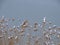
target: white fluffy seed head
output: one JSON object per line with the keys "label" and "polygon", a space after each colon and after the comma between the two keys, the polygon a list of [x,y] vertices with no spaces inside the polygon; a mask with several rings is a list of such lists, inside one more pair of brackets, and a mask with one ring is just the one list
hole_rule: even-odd
{"label": "white fluffy seed head", "polygon": [[46,22],[46,17],[44,17],[43,20],[43,22]]}
{"label": "white fluffy seed head", "polygon": [[60,34],[60,32],[57,33]]}
{"label": "white fluffy seed head", "polygon": [[54,32],[57,32],[57,30],[54,30]]}
{"label": "white fluffy seed head", "polygon": [[15,39],[19,38],[17,37],[16,35]]}
{"label": "white fluffy seed head", "polygon": [[58,26],[54,25],[53,24],[53,28],[56,28]]}
{"label": "white fluffy seed head", "polygon": [[49,27],[48,29],[51,30],[53,28]]}
{"label": "white fluffy seed head", "polygon": [[57,35],[58,39],[60,36],[58,35]]}
{"label": "white fluffy seed head", "polygon": [[13,26],[14,29],[16,26]]}
{"label": "white fluffy seed head", "polygon": [[8,37],[9,40],[11,37]]}
{"label": "white fluffy seed head", "polygon": [[2,19],[4,19],[4,16],[2,16]]}

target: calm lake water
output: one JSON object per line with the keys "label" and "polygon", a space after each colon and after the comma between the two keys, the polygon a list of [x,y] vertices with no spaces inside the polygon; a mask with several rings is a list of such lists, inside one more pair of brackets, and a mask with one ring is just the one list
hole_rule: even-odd
{"label": "calm lake water", "polygon": [[60,17],[60,0],[0,0],[0,16],[4,15],[6,17],[13,17],[18,18],[19,17],[21,21],[25,19],[27,19],[32,23],[34,22],[32,21],[37,21],[38,22],[42,21],[42,19],[45,15],[47,18],[47,20],[49,20],[53,22],[55,24],[59,26],[60,26],[60,19],[59,21]]}

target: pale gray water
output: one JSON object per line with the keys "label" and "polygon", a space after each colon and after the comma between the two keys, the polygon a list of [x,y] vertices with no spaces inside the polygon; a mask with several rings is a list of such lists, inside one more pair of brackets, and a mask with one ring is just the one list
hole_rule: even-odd
{"label": "pale gray water", "polygon": [[[36,21],[40,22],[43,17],[46,16],[48,20],[50,20],[55,24],[60,26],[60,19],[59,21],[60,17],[60,0],[0,0],[0,16],[4,15],[6,17],[16,17],[16,18],[20,17],[21,20],[27,19],[31,21],[31,22]],[[33,20],[32,21],[32,19],[33,19]]]}

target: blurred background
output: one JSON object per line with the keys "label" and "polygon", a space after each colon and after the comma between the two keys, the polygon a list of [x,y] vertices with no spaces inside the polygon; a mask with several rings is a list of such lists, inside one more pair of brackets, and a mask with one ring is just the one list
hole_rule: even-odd
{"label": "blurred background", "polygon": [[22,21],[26,19],[30,21],[32,24],[35,20],[36,21],[40,23],[41,22],[43,17],[46,17],[48,21],[49,20],[53,22],[53,24],[59,25],[57,26],[60,26],[60,0],[0,0],[0,17],[3,16],[11,18],[14,17],[17,19],[17,18],[21,19],[19,20]]}

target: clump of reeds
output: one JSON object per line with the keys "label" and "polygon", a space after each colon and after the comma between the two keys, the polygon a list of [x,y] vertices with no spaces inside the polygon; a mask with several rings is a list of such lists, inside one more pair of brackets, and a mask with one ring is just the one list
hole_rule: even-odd
{"label": "clump of reeds", "polygon": [[7,45],[14,45],[14,37],[9,37],[9,44]]}
{"label": "clump of reeds", "polygon": [[[25,21],[24,20],[22,24],[19,24],[19,26],[16,26],[16,25],[12,26],[11,24],[9,24],[10,21],[14,22],[15,21],[15,18],[9,19],[9,18],[5,18],[3,15],[2,18],[0,19],[0,45],[23,45],[23,43],[26,45],[57,45],[57,43],[54,44],[54,40],[51,39],[55,36],[58,39],[60,40],[60,27],[57,26],[52,24],[51,21],[48,21],[46,20],[46,17],[43,18],[43,21],[42,24],[38,24],[37,22],[34,22],[33,26],[30,26],[29,21],[28,20],[25,20]],[[41,36],[40,35],[34,35],[37,34],[36,32],[40,33],[39,31],[43,32],[41,33]],[[25,41],[26,39],[25,38],[27,38],[27,41]],[[35,36],[36,38],[32,37]],[[26,42],[25,44],[24,42]],[[58,45],[60,45],[59,43]],[[34,33],[35,32],[35,34]],[[26,34],[26,33],[28,33]],[[41,42],[43,42],[41,43]],[[11,26],[12,26],[12,27]],[[47,27],[47,28],[46,28]],[[28,28],[29,28],[29,29]],[[27,29],[28,29],[28,30]],[[36,37],[37,36],[37,37]],[[53,37],[52,37],[53,36]],[[33,41],[34,40],[34,41]],[[52,42],[53,41],[53,42]]]}

